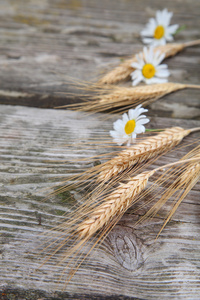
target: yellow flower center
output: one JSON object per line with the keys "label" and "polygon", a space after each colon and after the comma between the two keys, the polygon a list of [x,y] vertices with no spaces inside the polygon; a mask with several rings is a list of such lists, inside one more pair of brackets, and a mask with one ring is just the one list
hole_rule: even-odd
{"label": "yellow flower center", "polygon": [[162,25],[158,25],[155,30],[154,33],[154,38],[156,39],[160,39],[164,36],[165,30],[163,26]]}
{"label": "yellow flower center", "polygon": [[156,73],[156,69],[155,68],[152,64],[148,63],[144,65],[142,71],[143,76],[148,79],[152,78],[155,74]]}
{"label": "yellow flower center", "polygon": [[136,124],[135,120],[130,120],[126,123],[125,128],[125,133],[128,135],[132,133],[134,131]]}

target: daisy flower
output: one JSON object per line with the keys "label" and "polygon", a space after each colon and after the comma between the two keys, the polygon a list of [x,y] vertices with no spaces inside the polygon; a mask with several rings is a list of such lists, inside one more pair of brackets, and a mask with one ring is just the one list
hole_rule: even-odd
{"label": "daisy flower", "polygon": [[137,134],[144,133],[145,129],[144,124],[148,123],[149,119],[144,115],[141,114],[148,111],[149,110],[142,108],[142,105],[138,105],[135,109],[129,109],[128,114],[124,113],[122,116],[122,120],[120,119],[119,119],[113,123],[113,126],[114,130],[109,132],[112,137],[113,137],[113,141],[119,145],[125,144],[126,143],[128,147],[129,146],[133,140],[134,139],[135,139]]}
{"label": "daisy flower", "polygon": [[167,78],[170,74],[168,70],[168,66],[165,64],[160,64],[163,59],[164,59],[165,55],[165,54],[160,53],[160,51],[156,51],[156,52],[153,51],[153,47],[148,47],[150,48],[144,47],[143,51],[136,55],[137,62],[134,62],[130,65],[135,69],[137,69],[135,71],[131,73],[132,81],[133,79],[132,85],[134,86],[138,84],[139,82],[143,81],[147,84],[162,83],[169,81],[168,80]]}
{"label": "daisy flower", "polygon": [[145,44],[149,44],[155,46],[161,45],[165,45],[167,40],[167,42],[169,42],[173,41],[173,35],[177,30],[179,26],[179,25],[175,24],[170,26],[170,22],[173,15],[173,13],[167,11],[169,10],[165,9],[161,11],[158,10],[156,13],[156,18],[150,18],[148,23],[147,24],[145,29],[141,32],[142,40]]}

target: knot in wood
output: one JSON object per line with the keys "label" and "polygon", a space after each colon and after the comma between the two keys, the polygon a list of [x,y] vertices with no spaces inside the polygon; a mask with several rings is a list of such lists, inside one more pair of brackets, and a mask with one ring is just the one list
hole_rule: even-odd
{"label": "knot in wood", "polygon": [[109,238],[109,243],[113,250],[113,254],[122,267],[123,266],[127,270],[133,271],[137,270],[143,263],[144,262],[143,253],[143,247],[144,247],[141,241],[134,233],[132,228],[127,227],[119,225],[117,225],[111,233],[110,231]]}

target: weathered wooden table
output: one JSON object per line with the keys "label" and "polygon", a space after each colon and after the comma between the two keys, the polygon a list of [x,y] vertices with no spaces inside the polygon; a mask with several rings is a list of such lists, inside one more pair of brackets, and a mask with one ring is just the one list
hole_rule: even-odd
{"label": "weathered wooden table", "polygon": [[[42,201],[47,194],[46,188],[53,190],[54,186],[80,166],[69,162],[81,153],[73,141],[85,140],[89,141],[92,136],[100,136],[111,129],[113,120],[104,121],[98,116],[90,116],[84,119],[83,114],[69,111],[50,109],[56,106],[69,103],[73,100],[78,101],[78,93],[69,78],[80,80],[95,80],[101,70],[118,64],[120,60],[142,49],[139,33],[156,10],[164,8],[160,1],[103,0],[99,2],[90,0],[22,1],[0,1],[1,26],[0,35],[0,104],[0,203],[1,207],[0,264],[0,299],[152,299],[200,299],[200,227],[199,182],[184,200],[171,221],[155,242],[155,238],[161,226],[168,206],[157,217],[135,229],[133,224],[144,211],[140,211],[136,214],[127,213],[110,233],[100,248],[93,253],[80,268],[64,291],[63,286],[64,279],[58,280],[61,267],[48,263],[34,273],[32,272],[39,266],[40,254],[33,256],[31,251],[39,245],[39,235],[63,219],[63,213],[68,210],[69,202],[79,196],[75,193],[55,196],[50,201]],[[186,128],[200,126],[200,99],[198,90],[183,90],[168,96],[150,105],[151,126],[157,128],[177,125]],[[176,41],[180,42],[198,39],[200,28],[199,20],[200,2],[195,0],[171,1],[167,1],[167,8],[174,12],[173,23],[185,24],[187,28],[176,36]],[[171,74],[170,81],[175,82],[199,84],[200,46],[187,49],[167,61]],[[191,146],[167,155],[161,160],[166,162],[175,161],[187,152]],[[185,139],[182,146],[199,138],[198,132]],[[96,153],[98,148],[88,152],[83,150],[83,154],[90,156]],[[70,153],[65,144],[74,144]],[[74,99],[66,93],[75,93]],[[155,166],[161,163],[160,159]]]}

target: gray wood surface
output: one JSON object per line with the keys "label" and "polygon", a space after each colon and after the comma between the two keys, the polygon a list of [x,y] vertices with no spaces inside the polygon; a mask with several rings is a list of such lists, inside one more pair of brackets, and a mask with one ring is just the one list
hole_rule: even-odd
{"label": "gray wood surface", "polygon": [[[155,242],[155,238],[161,226],[169,205],[168,203],[156,218],[134,229],[134,222],[145,212],[145,208],[135,214],[128,212],[110,233],[100,248],[92,253],[86,261],[80,268],[64,291],[62,291],[65,280],[65,275],[58,283],[57,281],[66,263],[56,266],[56,259],[46,263],[42,268],[34,272],[47,254],[47,250],[41,253],[35,249],[42,243],[45,231],[63,220],[62,216],[71,206],[73,200],[81,197],[80,193],[73,191],[67,196],[61,194],[49,200],[43,201],[48,191],[54,191],[54,185],[80,168],[78,163],[74,164],[71,160],[80,156],[91,156],[100,151],[98,148],[90,151],[82,150],[76,145],[76,141],[89,141],[94,135],[98,139],[110,129],[113,120],[104,120],[99,116],[90,116],[84,119],[81,113],[66,111],[1,105],[0,116],[0,126],[1,138],[0,143],[1,155],[0,174],[1,190],[0,201],[1,207],[0,214],[1,222],[0,251],[1,255],[0,266],[0,284],[4,293],[9,296],[0,299],[127,299],[162,299],[199,299],[200,291],[199,279],[200,243],[199,215],[200,211],[199,198],[199,182],[185,199],[170,222]],[[164,118],[152,118],[150,125],[154,128],[180,125],[186,128],[200,126],[200,121],[170,119]],[[154,165],[176,160],[194,146],[181,147],[196,140],[200,135],[196,133],[184,139],[180,149],[167,155],[158,161]],[[72,145],[70,151],[65,145]]]}
{"label": "gray wood surface", "polygon": [[[145,209],[134,213],[130,210],[109,234],[100,248],[91,254],[72,279],[69,285],[63,290],[65,278],[58,280],[65,264],[58,265],[53,259],[36,271],[47,252],[39,253],[36,249],[40,245],[46,231],[63,220],[63,215],[81,195],[78,190],[43,201],[49,191],[54,191],[54,186],[71,174],[78,171],[82,165],[71,162],[75,158],[94,155],[102,150],[97,147],[89,150],[80,149],[77,145],[77,141],[91,142],[92,137],[99,138],[110,130],[115,117],[106,121],[99,116],[90,116],[84,119],[82,114],[63,110],[46,109],[80,100],[79,91],[74,83],[81,81],[96,81],[102,73],[119,64],[122,60],[143,48],[139,34],[149,19],[155,15],[155,10],[166,7],[175,13],[171,24],[187,25],[185,29],[176,36],[175,41],[179,43],[199,39],[200,25],[199,19],[200,1],[194,0],[169,0],[167,4],[158,0],[104,0],[100,1],[88,0],[0,0],[0,7],[0,165],[0,300],[95,299],[200,299],[200,229],[199,182],[187,196],[157,241],[155,239],[168,209],[169,204],[152,220],[135,228],[133,223],[145,213]],[[152,116],[150,126],[154,128],[181,126],[185,128],[200,126],[200,99],[198,90],[184,90],[170,95],[150,105],[149,115]],[[199,63],[200,45],[185,50],[167,61],[171,74],[170,81],[184,83],[199,84]],[[194,146],[190,145],[172,152],[156,162],[154,166],[177,160]],[[185,138],[182,147],[199,139],[199,132]]]}
{"label": "gray wood surface", "polygon": [[[95,81],[103,70],[109,70],[123,59],[142,50],[143,45],[140,39],[140,32],[144,27],[150,17],[154,17],[156,9],[163,9],[165,4],[158,0],[121,0],[117,2],[113,0],[96,1],[92,0],[57,0],[43,1],[27,0],[9,1],[2,0],[0,4],[1,13],[0,52],[0,103],[6,104],[35,106],[40,107],[52,107],[69,103],[75,101],[80,101],[79,92],[69,79],[73,81]],[[175,42],[184,42],[199,39],[200,25],[199,18],[200,2],[196,0],[184,0],[180,1],[168,0],[167,5],[168,10],[174,13],[172,24],[177,23],[181,26],[185,24],[186,28],[175,37]],[[173,116],[177,118],[200,118],[199,104],[200,100],[198,91],[183,90],[166,97],[156,106],[152,106],[153,112],[165,116]],[[174,82],[199,84],[199,63],[200,45],[185,50],[167,61],[171,73],[170,80]],[[74,93],[75,97],[61,93]]]}

